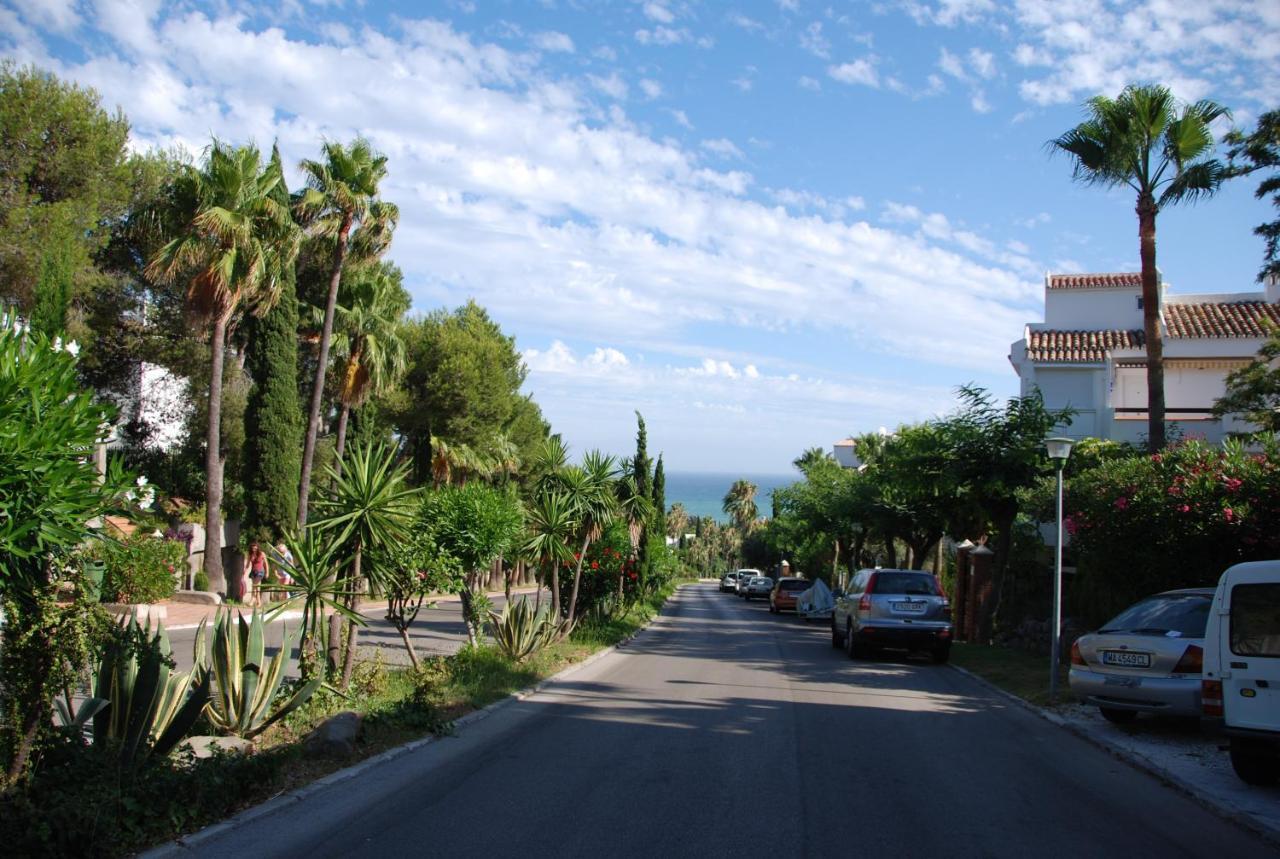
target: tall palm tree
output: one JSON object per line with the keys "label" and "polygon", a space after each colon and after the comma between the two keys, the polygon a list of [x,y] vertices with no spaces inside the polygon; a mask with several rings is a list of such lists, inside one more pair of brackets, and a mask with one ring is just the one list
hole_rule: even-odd
{"label": "tall palm tree", "polygon": [[689,524],[689,514],[682,503],[677,502],[672,504],[667,514],[667,534],[680,540],[687,531]]}
{"label": "tall palm tree", "polygon": [[342,302],[335,306],[333,349],[344,362],[337,394],[340,405],[336,450],[335,471],[340,474],[350,412],[364,404],[370,395],[386,389],[405,372],[405,346],[400,334],[399,319],[407,308],[406,294],[385,264],[363,268],[346,287]]}
{"label": "tall palm tree", "polygon": [[591,543],[598,539],[606,526],[619,515],[619,506],[613,485],[619,473],[615,459],[598,451],[589,451],[584,457],[582,466],[565,468],[560,477],[578,525],[577,532],[579,547],[575,553],[576,559],[574,580],[562,635],[572,631],[576,616],[576,607],[584,561]]}
{"label": "tall palm tree", "polygon": [[296,211],[310,234],[334,241],[330,280],[320,338],[316,375],[313,387],[304,446],[300,483],[299,526],[306,524],[311,476],[337,301],[343,267],[350,248],[358,245],[363,255],[371,256],[388,244],[399,214],[395,206],[378,198],[379,183],[386,175],[386,157],[375,153],[367,141],[358,138],[348,146],[335,142],[325,142],[323,161],[304,160],[300,166],[306,177],[307,186],[295,200]]}
{"label": "tall palm tree", "polygon": [[758,490],[757,486],[743,479],[734,482],[724,497],[722,505],[722,509],[733,521],[739,529],[744,531],[757,519],[758,511],[755,499]]}
{"label": "tall palm tree", "polygon": [[820,447],[812,447],[805,450],[800,457],[793,460],[793,466],[802,473],[807,475],[810,469],[826,463],[834,462],[833,456]]}
{"label": "tall palm tree", "polygon": [[1052,152],[1063,152],[1074,158],[1073,177],[1083,183],[1107,187],[1128,186],[1136,192],[1139,227],[1144,327],[1147,355],[1148,411],[1148,442],[1152,451],[1163,449],[1166,437],[1163,345],[1156,263],[1156,217],[1163,207],[1212,195],[1227,175],[1225,166],[1212,156],[1215,142],[1209,125],[1219,118],[1230,115],[1226,108],[1208,100],[1182,105],[1164,85],[1129,85],[1114,99],[1099,95],[1086,102],[1087,120],[1047,144]]}
{"label": "tall palm tree", "polygon": [[145,273],[160,283],[188,277],[188,305],[196,318],[210,325],[210,372],[206,461],[206,540],[203,568],[213,588],[225,588],[220,546],[223,485],[221,441],[221,411],[224,359],[228,332],[238,312],[264,313],[273,306],[279,294],[281,273],[298,252],[299,232],[286,205],[274,198],[273,192],[283,180],[279,167],[265,162],[255,146],[232,147],[214,139],[200,167],[188,166],[175,183],[174,198],[177,220],[183,225],[179,234],[161,247],[149,262]]}
{"label": "tall palm tree", "polygon": [[[527,526],[529,535],[524,548],[543,571],[549,567],[551,572],[550,579],[552,590],[552,613],[559,623],[561,616],[561,606],[559,574],[560,567],[574,562],[574,547],[578,530],[578,523],[568,496],[562,490],[548,489],[537,493],[527,512]],[[541,599],[541,584],[538,591]]]}

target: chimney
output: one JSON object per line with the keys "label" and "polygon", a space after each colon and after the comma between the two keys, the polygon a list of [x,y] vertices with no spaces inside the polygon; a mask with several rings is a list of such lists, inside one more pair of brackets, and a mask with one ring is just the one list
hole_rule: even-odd
{"label": "chimney", "polygon": [[1273,272],[1267,275],[1264,279],[1265,299],[1267,303],[1280,303],[1280,273]]}

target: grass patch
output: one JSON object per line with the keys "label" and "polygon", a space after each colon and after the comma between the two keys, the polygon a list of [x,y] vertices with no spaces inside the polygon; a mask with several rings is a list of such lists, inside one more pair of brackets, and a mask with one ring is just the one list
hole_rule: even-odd
{"label": "grass patch", "polygon": [[[951,658],[953,663],[979,676],[1002,689],[1038,706],[1046,706],[1049,702],[1048,657],[1006,647],[968,643],[956,643],[952,645]],[[1069,695],[1067,666],[1059,666],[1058,687],[1059,702],[1067,700]]]}
{"label": "grass patch", "polygon": [[[324,687],[305,704],[258,737],[256,753],[248,757],[224,754],[204,761],[176,756],[124,774],[113,756],[69,742],[27,787],[0,796],[0,837],[13,855],[126,855],[195,830],[354,763],[422,736],[450,734],[456,719],[554,675],[567,666],[631,636],[654,617],[676,588],[675,582],[616,618],[584,621],[568,640],[550,645],[523,662],[515,664],[493,646],[468,647],[451,656],[424,659],[420,670],[387,666],[379,656],[359,664],[346,694]],[[353,757],[343,760],[307,758],[302,751],[302,741],[320,722],[345,709],[362,715],[362,736]]]}

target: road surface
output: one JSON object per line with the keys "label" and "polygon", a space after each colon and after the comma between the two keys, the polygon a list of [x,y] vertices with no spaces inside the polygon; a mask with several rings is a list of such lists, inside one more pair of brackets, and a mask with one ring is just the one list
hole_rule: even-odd
{"label": "road surface", "polygon": [[471,856],[1063,856],[1275,856],[1265,843],[1083,741],[1010,703],[952,669],[905,657],[857,663],[831,647],[829,631],[716,592],[714,584],[682,588],[659,621],[627,647],[464,729],[460,736],[433,743],[203,843],[191,853],[208,857]]}

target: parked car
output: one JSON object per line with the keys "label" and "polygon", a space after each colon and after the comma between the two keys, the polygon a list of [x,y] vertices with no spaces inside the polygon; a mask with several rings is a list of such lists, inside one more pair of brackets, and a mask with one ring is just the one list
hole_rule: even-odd
{"label": "parked car", "polygon": [[720,581],[719,588],[719,592],[735,592],[739,573],[735,570],[725,574]]}
{"label": "parked car", "polygon": [[745,568],[737,571],[738,575],[738,580],[735,589],[735,593],[740,597],[745,597],[747,588],[751,578],[755,576],[763,575],[760,570],[751,568]]}
{"label": "parked car", "polygon": [[1204,715],[1228,734],[1231,763],[1237,775],[1249,785],[1269,785],[1280,781],[1280,560],[1236,564],[1224,572],[1215,590],[1205,636],[1202,700]]}
{"label": "parked car", "polygon": [[1081,636],[1071,647],[1070,689],[1082,700],[1098,706],[1102,715],[1112,723],[1130,722],[1140,713],[1198,717],[1201,711],[1200,690],[1204,638],[1214,590],[1201,588],[1168,591],[1144,598],[1105,623],[1097,632]]}
{"label": "parked car", "polygon": [[795,610],[799,594],[811,587],[812,583],[802,578],[794,577],[781,577],[769,593],[770,609],[771,613],[779,613],[784,610]]}
{"label": "parked car", "polygon": [[950,616],[950,605],[936,577],[925,571],[890,569],[863,569],[853,575],[847,591],[837,598],[832,613],[831,629],[833,647],[845,647],[851,658],[862,658],[881,648],[895,648],[929,652],[935,662],[942,663],[949,659],[953,631]]}
{"label": "parked car", "polygon": [[774,581],[770,577],[762,575],[756,575],[748,578],[746,588],[743,594],[744,598],[749,600],[755,597],[763,597],[767,599],[774,586]]}

